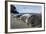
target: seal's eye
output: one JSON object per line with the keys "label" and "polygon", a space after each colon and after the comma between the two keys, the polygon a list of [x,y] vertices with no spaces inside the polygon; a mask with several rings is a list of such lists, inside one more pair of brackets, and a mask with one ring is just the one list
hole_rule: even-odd
{"label": "seal's eye", "polygon": [[31,17],[32,17],[32,16],[31,15]]}

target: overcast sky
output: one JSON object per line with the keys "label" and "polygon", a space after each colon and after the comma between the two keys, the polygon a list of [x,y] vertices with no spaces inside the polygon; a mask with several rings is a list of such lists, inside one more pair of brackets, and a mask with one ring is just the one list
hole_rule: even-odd
{"label": "overcast sky", "polygon": [[15,5],[16,8],[19,13],[38,13],[42,12],[42,7],[41,6],[31,5]]}

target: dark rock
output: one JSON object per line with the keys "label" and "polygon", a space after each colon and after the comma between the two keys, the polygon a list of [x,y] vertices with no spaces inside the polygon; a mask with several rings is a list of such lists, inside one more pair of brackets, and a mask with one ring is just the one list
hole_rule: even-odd
{"label": "dark rock", "polygon": [[13,5],[11,5],[11,13],[15,14],[19,14],[19,12],[17,12],[16,7]]}

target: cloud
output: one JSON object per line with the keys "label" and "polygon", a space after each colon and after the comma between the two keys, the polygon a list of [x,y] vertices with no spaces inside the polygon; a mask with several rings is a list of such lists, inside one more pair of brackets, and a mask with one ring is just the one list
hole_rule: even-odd
{"label": "cloud", "polygon": [[15,5],[16,8],[19,13],[38,13],[43,12],[40,10],[42,10],[41,6],[37,6],[31,5]]}

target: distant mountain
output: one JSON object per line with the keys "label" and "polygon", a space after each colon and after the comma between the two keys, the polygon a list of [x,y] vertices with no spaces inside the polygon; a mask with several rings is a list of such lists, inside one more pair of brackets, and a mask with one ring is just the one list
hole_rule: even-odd
{"label": "distant mountain", "polygon": [[31,14],[25,14],[21,16],[27,16],[25,17],[30,16],[31,16]]}

